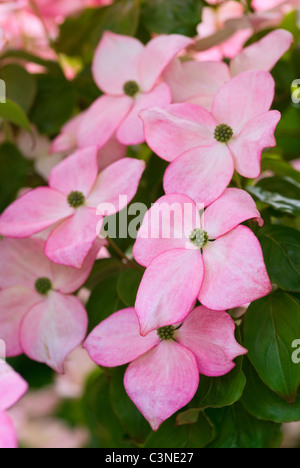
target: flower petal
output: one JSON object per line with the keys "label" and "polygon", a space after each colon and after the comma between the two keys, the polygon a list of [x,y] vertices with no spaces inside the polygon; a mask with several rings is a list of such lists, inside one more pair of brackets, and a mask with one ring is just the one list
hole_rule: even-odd
{"label": "flower petal", "polygon": [[293,41],[293,36],[289,31],[281,29],[273,31],[260,40],[250,46],[245,48],[236,58],[231,61],[230,68],[232,76],[238,75],[240,73],[251,70],[261,70],[270,71],[282,56],[290,47]]}
{"label": "flower petal", "polygon": [[96,147],[89,147],[76,152],[64,160],[52,170],[49,180],[50,187],[68,195],[73,191],[78,191],[82,193],[86,196],[89,194],[96,180],[98,173],[98,166],[97,155],[98,151]]}
{"label": "flower petal", "polygon": [[0,411],[6,410],[13,406],[26,392],[28,388],[28,386],[24,379],[16,372],[4,361],[0,360]]}
{"label": "flower petal", "polygon": [[125,374],[124,381],[126,392],[149,423],[155,432],[162,423],[180,409],[188,404],[194,396],[197,390],[199,382],[199,374],[196,361],[193,353],[184,347],[172,341],[164,341],[156,347],[130,364]]}
{"label": "flower petal", "polygon": [[219,90],[215,97],[212,109],[212,113],[219,124],[228,124],[233,130],[234,136],[238,136],[244,127],[253,119],[269,110],[274,99],[275,87],[275,83],[270,73],[265,71],[250,71],[241,74],[232,79]]}
{"label": "flower petal", "polygon": [[131,81],[139,82],[139,65],[144,49],[143,44],[138,40],[132,37],[121,35],[106,31],[103,35],[101,40],[95,53],[92,70],[94,79],[99,88],[106,93],[114,95],[120,95],[124,94],[123,88],[126,82]]}
{"label": "flower petal", "polygon": [[52,292],[47,298],[38,304],[31,308],[22,321],[20,333],[20,339],[23,350],[30,358],[39,362],[45,363],[58,372],[63,373],[64,369],[64,362],[67,356],[84,340],[87,329],[87,314],[81,302],[74,296],[66,296],[56,292]]}
{"label": "flower petal", "polygon": [[137,262],[146,267],[148,267],[154,258],[166,251],[177,249],[185,249],[189,242],[189,237],[194,228],[201,228],[199,211],[195,203],[189,197],[179,194],[172,194],[160,198],[146,214],[133,249],[133,255]]}
{"label": "flower petal", "polygon": [[74,210],[68,205],[65,195],[50,188],[46,187],[41,187],[28,192],[17,200],[4,211],[0,218],[0,234],[4,236],[17,238],[28,237],[36,233],[40,232],[61,220],[73,214]]}
{"label": "flower petal", "polygon": [[232,157],[226,145],[217,143],[211,146],[195,148],[185,153],[170,164],[165,173],[164,180],[164,189],[167,194],[174,193],[183,193],[192,198],[195,202],[203,204],[207,206],[216,200],[224,191],[229,184],[234,173],[234,166]]}
{"label": "flower petal", "polygon": [[98,227],[99,223],[101,223],[101,216],[97,217],[94,209],[82,207],[77,209],[75,214],[58,225],[51,233],[47,241],[45,251],[46,256],[52,261],[61,265],[77,268],[81,268],[93,244],[97,237]]}
{"label": "flower petal", "polygon": [[85,113],[78,131],[78,146],[82,148],[92,146],[96,146],[100,148],[104,147],[113,136],[121,123],[132,109],[134,103],[133,99],[126,96],[108,96],[104,95],[97,99]]}
{"label": "flower petal", "polygon": [[123,145],[117,140],[114,135],[105,146],[98,151],[98,167],[99,171],[101,171],[113,163],[120,159],[125,157],[127,152],[127,146]]}
{"label": "flower petal", "polygon": [[19,339],[19,331],[22,319],[28,310],[35,304],[41,300],[39,295],[30,289],[20,286],[16,286],[0,291],[0,339],[4,341],[6,346],[6,356],[13,357],[20,355],[23,351]]}
{"label": "flower petal", "polygon": [[249,228],[242,226],[238,226],[234,230],[205,247],[203,251],[203,257],[205,273],[203,283],[199,297],[200,302],[207,307],[216,310],[220,310],[229,309],[240,306],[258,299],[269,294],[272,289],[265,266],[261,247],[258,240]]}
{"label": "flower petal", "polygon": [[1,411],[0,412],[0,449],[13,449],[17,448],[17,438],[14,426],[9,416],[5,413]]}
{"label": "flower petal", "polygon": [[87,338],[84,345],[93,361],[101,366],[108,367],[120,366],[128,363],[139,357],[147,352],[159,343],[160,339],[155,331],[142,338],[140,334],[140,328],[136,313],[134,308],[128,308],[115,313],[98,325]]}
{"label": "flower petal", "polygon": [[263,221],[257,208],[256,204],[250,195],[246,191],[235,188],[227,188],[220,198],[207,208],[203,216],[202,226],[209,235],[209,239],[215,239],[227,233],[232,230],[240,224],[250,219],[257,219],[261,227],[263,225]]}
{"label": "flower petal", "polygon": [[140,113],[144,126],[146,140],[148,144],[155,153],[162,158],[170,162],[189,150],[201,146],[209,146],[214,142],[213,135],[217,124],[215,120],[209,112],[199,106],[192,104],[174,104],[163,109],[159,108],[149,109]]}
{"label": "flower petal", "polygon": [[275,111],[266,112],[250,121],[241,132],[239,136],[229,141],[228,145],[233,155],[236,169],[242,176],[249,178],[255,178],[259,176],[261,171],[261,157],[263,149],[277,146],[274,134],[278,122],[280,121],[281,115],[278,111],[274,110]]}
{"label": "flower petal", "polygon": [[228,66],[222,62],[202,62],[192,61],[182,62],[178,59],[174,59],[164,72],[164,79],[170,87],[174,103],[179,103],[186,102],[200,105],[206,109],[211,110],[213,99],[218,90],[231,78]]}
{"label": "flower petal", "polygon": [[135,306],[141,329],[141,333],[144,337],[149,332],[168,325],[173,325],[182,322],[190,311],[194,304],[201,287],[203,278],[203,261],[199,250],[187,250],[179,249],[165,252],[154,259],[146,271],[143,278],[138,292]]}
{"label": "flower petal", "polygon": [[174,34],[169,35],[160,35],[151,40],[146,46],[142,55],[140,65],[140,69],[141,83],[143,91],[150,91],[157,82],[164,70],[174,57],[178,55],[180,51],[193,44],[194,40],[185,36]]}
{"label": "flower petal", "polygon": [[127,206],[135,196],[139,185],[140,180],[145,169],[145,163],[144,161],[131,158],[124,158],[112,164],[101,172],[91,193],[87,200],[87,205],[90,207],[97,208],[97,214],[105,215],[105,216],[117,213]]}
{"label": "flower petal", "polygon": [[194,309],[185,320],[182,326],[176,333],[176,340],[184,346],[185,346],[193,352],[197,360],[200,374],[216,377],[224,375],[231,371],[235,366],[233,359],[240,355],[248,353],[246,350],[238,344],[235,338],[235,324],[232,318],[224,311],[214,311],[202,306]]}

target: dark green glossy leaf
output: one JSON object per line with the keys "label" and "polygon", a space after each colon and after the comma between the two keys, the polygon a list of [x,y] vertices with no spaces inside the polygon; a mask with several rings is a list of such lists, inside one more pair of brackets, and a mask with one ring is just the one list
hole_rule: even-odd
{"label": "dark green glossy leaf", "polygon": [[19,105],[26,114],[28,113],[32,106],[36,95],[37,89],[36,82],[34,76],[26,71],[22,66],[15,64],[8,64],[0,69],[0,79],[4,80],[6,84],[6,93],[8,98],[12,101]]}
{"label": "dark green glossy leaf", "polygon": [[293,168],[293,167],[290,163],[285,161],[281,159],[276,159],[265,157],[262,161],[262,170],[264,171],[266,170],[270,170],[277,175],[291,178],[295,180],[296,182],[300,183],[300,172]]}
{"label": "dark green glossy leaf", "polygon": [[117,291],[121,301],[129,307],[134,307],[138,290],[143,276],[143,272],[136,269],[129,269],[122,272],[118,280],[117,287]]}
{"label": "dark green glossy leaf", "polygon": [[[26,185],[26,181],[28,169],[28,164],[19,151],[12,143],[5,143],[0,146],[0,165],[1,169],[0,174],[0,213],[12,202],[13,202],[19,190]],[[4,104],[0,104],[1,107]]]}
{"label": "dark green glossy leaf", "polygon": [[297,396],[300,379],[300,366],[292,363],[292,343],[300,337],[300,306],[297,300],[287,293],[278,290],[274,293],[251,304],[246,314],[245,329],[245,346],[249,352],[248,356],[262,380],[269,387],[288,402],[294,402]]}
{"label": "dark green glossy leaf", "polygon": [[30,124],[24,112],[20,106],[14,102],[9,99],[6,99],[6,103],[0,103],[0,119],[7,121],[14,124],[23,129],[29,132],[31,131]]}

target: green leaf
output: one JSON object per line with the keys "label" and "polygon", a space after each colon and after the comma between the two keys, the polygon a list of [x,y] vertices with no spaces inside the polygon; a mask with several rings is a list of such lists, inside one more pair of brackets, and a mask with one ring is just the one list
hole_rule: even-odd
{"label": "green leaf", "polygon": [[214,438],[214,428],[210,421],[205,414],[201,411],[197,423],[178,426],[175,424],[175,416],[163,423],[157,432],[153,432],[147,440],[144,448],[203,448]]}
{"label": "green leaf", "polygon": [[261,421],[255,418],[245,411],[239,403],[230,407],[222,409],[213,409],[207,410],[207,414],[215,426],[217,432],[217,436],[213,442],[208,445],[208,448],[277,448],[281,443],[282,439],[282,435],[280,431],[280,426],[270,422]]}
{"label": "green leaf", "polygon": [[151,430],[149,424],[128,396],[124,387],[124,368],[118,368],[113,370],[111,379],[110,390],[110,395],[113,409],[116,415],[130,436],[136,443],[140,444],[144,443]]}
{"label": "green leaf", "polygon": [[272,283],[277,284],[282,290],[300,292],[300,238],[299,231],[287,227],[276,225],[271,225],[265,227],[259,231],[258,235],[262,248],[267,269]]}
{"label": "green leaf", "polygon": [[214,378],[201,375],[200,378],[200,384],[196,395],[190,405],[203,409],[208,408],[218,408],[231,405],[240,399],[243,393],[246,381],[245,377],[239,366],[236,366],[230,373],[224,376]]}
{"label": "green leaf", "polygon": [[138,28],[140,13],[139,0],[115,0],[113,4],[107,7],[92,9],[86,9],[82,14],[75,17],[70,17],[61,25],[59,38],[55,44],[56,50],[69,56],[77,56],[86,57],[91,61],[95,49],[99,42],[104,31],[110,30],[116,33],[134,36]]}
{"label": "green leaf", "polygon": [[144,0],[142,10],[142,21],[144,25],[150,33],[167,34],[176,33],[191,36],[196,36],[196,29],[201,20],[203,3],[201,0]]}
{"label": "green leaf", "polygon": [[40,133],[51,135],[54,135],[59,132],[61,128],[72,116],[76,103],[75,95],[76,95],[71,82],[67,80],[62,76],[41,74],[42,75],[36,75],[38,87],[38,91],[36,99],[30,115],[31,120],[37,127]]}
{"label": "green leaf", "polygon": [[[12,143],[5,143],[0,146],[0,165],[1,169],[0,174],[0,213],[11,203],[15,200],[17,193],[22,187],[26,186],[28,168],[28,164],[19,151]],[[0,104],[0,110],[1,108],[2,104]]]}
{"label": "green leaf", "polygon": [[113,258],[106,258],[108,259],[103,259],[96,261],[94,265],[91,273],[88,279],[85,284],[85,287],[91,290],[95,288],[98,284],[108,277],[113,275],[118,274],[128,269],[128,266],[120,261],[119,259]]}
{"label": "green leaf", "polygon": [[135,269],[129,269],[122,272],[118,280],[117,287],[117,291],[121,301],[129,307],[134,307],[138,290],[143,276],[143,272]]}
{"label": "green leaf", "polygon": [[249,352],[249,358],[259,375],[266,385],[288,402],[294,402],[296,399],[300,382],[300,366],[293,363],[292,358],[292,343],[300,337],[300,306],[297,300],[289,294],[278,290],[274,293],[251,304],[246,314],[244,343]]}
{"label": "green leaf", "polygon": [[246,186],[247,190],[259,200],[271,206],[276,210],[285,213],[291,214],[296,216],[300,216],[300,184],[291,178],[274,176],[274,177],[263,179],[255,186]]}
{"label": "green leaf", "polygon": [[262,160],[262,171],[270,170],[271,171],[277,175],[291,178],[295,180],[296,182],[300,183],[300,172],[293,168],[293,166],[289,163],[281,159],[278,159],[266,157]]}
{"label": "green leaf", "polygon": [[1,55],[0,60],[5,60],[8,58],[13,58],[24,61],[26,63],[33,63],[41,66],[47,69],[49,72],[63,76],[63,72],[61,68],[58,63],[58,62],[41,58],[41,57],[34,55],[22,50],[10,50]]}
{"label": "green leaf", "polygon": [[201,411],[201,409],[197,408],[191,408],[178,414],[176,418],[176,423],[179,427],[180,426],[188,424],[194,424],[198,422]]}
{"label": "green leaf", "polygon": [[97,285],[93,291],[87,304],[87,311],[89,319],[89,332],[95,328],[99,323],[108,317],[113,313],[117,311],[126,307],[122,302],[119,297],[117,293],[117,284],[119,276],[118,274],[115,274],[105,278]]}
{"label": "green leaf", "polygon": [[19,105],[9,99],[6,99],[6,103],[0,103],[0,119],[10,122],[29,132],[31,132],[30,124],[27,118],[25,113]]}
{"label": "green leaf", "polygon": [[4,80],[6,84],[6,93],[8,98],[20,106],[27,115],[32,106],[36,95],[37,89],[36,82],[34,76],[26,71],[22,66],[15,64],[10,64],[3,66],[0,70],[0,79]]}
{"label": "green leaf", "polygon": [[278,395],[270,390],[262,381],[247,358],[244,364],[244,370],[247,380],[247,382],[244,393],[240,401],[244,408],[251,414],[259,419],[271,421],[278,423],[286,422],[287,423],[300,420],[300,392],[298,392],[298,396],[294,404],[290,404],[281,399]]}

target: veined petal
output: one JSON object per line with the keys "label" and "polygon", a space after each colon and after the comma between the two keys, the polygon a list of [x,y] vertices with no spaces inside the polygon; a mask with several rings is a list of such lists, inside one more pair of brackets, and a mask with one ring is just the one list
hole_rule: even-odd
{"label": "veined petal", "polygon": [[99,365],[105,367],[112,367],[124,365],[136,359],[147,352],[155,346],[159,344],[160,340],[156,332],[149,333],[146,337],[141,337],[139,323],[134,308],[128,308],[115,313],[98,325],[91,333],[86,340],[84,345],[93,361]]}
{"label": "veined petal", "polygon": [[185,320],[183,324],[179,330],[174,333],[177,341],[192,351],[196,357],[200,374],[217,377],[224,375],[231,371],[235,366],[233,359],[240,355],[248,353],[246,350],[238,344],[235,338],[235,323],[226,311],[214,311],[202,306],[194,309]]}
{"label": "veined petal", "polygon": [[64,369],[64,362],[66,358],[84,339],[86,334],[88,321],[86,312],[80,301],[74,296],[66,296],[56,292],[52,292],[46,299],[31,308],[22,321],[20,333],[20,339],[23,350],[30,358],[39,362],[45,363],[58,372],[63,373]]}
{"label": "veined petal", "polygon": [[154,258],[166,251],[177,249],[185,249],[188,243],[190,242],[189,237],[193,230],[201,227],[199,211],[195,203],[189,197],[179,194],[170,194],[159,199],[146,214],[133,249],[133,255],[137,262],[144,266],[148,267]]}
{"label": "veined petal", "polygon": [[41,187],[28,192],[17,200],[6,209],[0,218],[0,234],[4,236],[18,238],[29,237],[34,234],[40,232],[67,217],[73,214],[74,210],[70,207],[64,194],[47,187]]}
{"label": "veined petal", "polygon": [[199,293],[203,279],[203,263],[200,250],[189,250],[179,249],[165,252],[155,258],[147,269],[142,280],[138,293],[135,307],[141,328],[141,333],[144,337],[148,333],[161,327],[177,324],[184,320],[192,308]]}
{"label": "veined petal", "polygon": [[203,282],[199,297],[200,302],[207,307],[214,310],[221,310],[234,308],[253,301],[267,295],[272,291],[272,287],[265,266],[261,247],[258,240],[251,230],[244,226],[238,226],[234,230],[218,239],[204,248],[203,253],[203,257],[205,273]]}
{"label": "veined petal", "polygon": [[125,374],[124,380],[125,388],[129,396],[144,416],[148,421],[154,431],[158,429],[161,424],[178,410],[188,404],[194,396],[197,390],[199,382],[199,374],[195,357],[192,352],[177,343],[170,341],[164,341],[156,347],[130,364]]}

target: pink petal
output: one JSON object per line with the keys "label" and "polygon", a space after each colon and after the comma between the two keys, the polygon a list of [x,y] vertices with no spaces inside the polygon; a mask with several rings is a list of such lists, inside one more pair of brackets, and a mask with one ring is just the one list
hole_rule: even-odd
{"label": "pink petal", "polygon": [[229,184],[234,173],[234,166],[232,157],[227,146],[217,143],[206,147],[199,147],[188,151],[171,163],[165,172],[164,181],[164,189],[167,194],[174,193],[184,193],[198,203],[202,203],[206,206],[215,201],[224,191]]}
{"label": "pink petal", "polygon": [[97,155],[98,151],[96,147],[90,147],[78,151],[64,160],[52,170],[49,180],[50,187],[68,195],[73,191],[78,191],[82,193],[86,196],[89,194],[96,180],[98,173],[98,166]]}
{"label": "pink petal", "polygon": [[203,251],[203,256],[205,273],[203,283],[199,297],[200,302],[207,307],[216,310],[230,309],[251,302],[269,294],[272,289],[267,273],[260,244],[258,240],[249,228],[242,226],[238,226],[234,230],[205,247]]}
{"label": "pink petal", "polygon": [[253,119],[269,110],[274,99],[275,83],[270,73],[263,71],[250,71],[241,74],[232,79],[219,90],[215,97],[212,109],[212,113],[219,124],[227,124],[234,130],[234,136],[238,136],[244,127]]}
{"label": "pink petal", "polygon": [[151,40],[146,46],[142,55],[141,60],[140,67],[141,83],[143,91],[150,91],[157,82],[164,70],[174,57],[178,55],[180,51],[193,44],[195,40],[184,36],[174,34],[172,35],[161,35]]}
{"label": "pink petal", "polygon": [[65,195],[47,187],[41,187],[28,192],[17,200],[4,211],[0,218],[0,232],[3,236],[19,238],[28,237],[36,233],[40,232],[61,220],[71,215],[75,211],[68,205]]}
{"label": "pink petal", "polygon": [[19,332],[21,321],[28,310],[35,304],[41,300],[39,295],[32,290],[22,286],[16,286],[0,291],[0,339],[4,341],[6,346],[6,356],[13,357],[20,355],[23,351],[19,341]]}
{"label": "pink petal", "polygon": [[28,386],[24,379],[9,366],[6,362],[1,360],[0,363],[0,411],[6,410],[10,408],[27,392]]}
{"label": "pink petal", "polygon": [[131,81],[139,82],[139,65],[144,49],[143,44],[138,40],[132,37],[115,34],[109,31],[105,31],[101,40],[95,53],[92,70],[94,79],[99,88],[106,93],[114,95],[120,95],[124,94],[123,88],[126,82]]}
{"label": "pink petal", "polygon": [[196,228],[201,228],[199,210],[196,205],[189,197],[179,194],[172,194],[160,198],[146,214],[133,249],[133,255],[137,262],[146,267],[148,267],[154,258],[166,251],[177,249],[185,249],[190,242],[189,237],[192,231]]}
{"label": "pink petal", "polygon": [[246,48],[231,62],[230,67],[232,75],[234,76],[249,70],[263,70],[270,71],[282,56],[290,47],[293,41],[293,35],[289,32],[282,29],[273,31],[259,41]]}
{"label": "pink petal", "polygon": [[86,112],[78,131],[78,146],[82,148],[92,146],[97,146],[99,149],[105,146],[115,133],[121,123],[132,109],[134,101],[130,98],[126,96],[107,96],[105,95],[98,98]]}
{"label": "pink petal", "polygon": [[101,171],[110,165],[120,159],[126,157],[127,147],[119,142],[114,136],[109,141],[103,148],[99,149],[98,154],[98,169]]}
{"label": "pink petal", "polygon": [[36,280],[41,277],[48,277],[52,280],[52,275],[50,263],[44,254],[44,247],[45,243],[42,239],[34,238],[29,238],[27,239],[2,239],[0,242],[0,262],[1,266],[0,275],[0,288],[6,288],[14,286],[25,286],[32,289],[34,286]]}
{"label": "pink petal", "polygon": [[213,99],[217,91],[231,78],[228,66],[222,62],[200,62],[192,61],[182,62],[178,59],[174,59],[164,72],[164,79],[170,86],[174,103],[186,102],[200,105],[209,111],[212,106]]}
{"label": "pink petal", "polygon": [[233,155],[236,169],[242,176],[249,178],[255,178],[259,176],[261,171],[261,157],[263,149],[276,146],[276,141],[274,135],[275,130],[277,125],[280,120],[281,116],[280,112],[273,110],[275,111],[266,112],[250,121],[242,131],[239,136],[229,141],[228,145]]}
{"label": "pink petal", "polygon": [[115,313],[98,325],[89,336],[84,345],[93,361],[101,366],[108,367],[114,367],[126,364],[146,353],[161,341],[155,331],[142,338],[140,334],[140,329],[136,313],[134,308],[128,308]]}
{"label": "pink petal", "polygon": [[208,234],[210,239],[215,239],[227,233],[232,230],[240,224],[250,219],[257,219],[260,225],[263,226],[263,221],[257,208],[256,204],[250,195],[246,191],[235,188],[227,188],[220,198],[207,208],[203,216],[203,221],[202,223],[203,227]]}
{"label": "pink petal", "polygon": [[20,336],[20,340],[24,351],[30,358],[39,362],[45,363],[58,372],[63,373],[64,369],[64,362],[67,356],[82,342],[85,337],[87,329],[87,314],[81,302],[75,296],[65,296],[59,293],[53,292],[47,297],[48,298],[31,308],[24,318],[21,325]]}
{"label": "pink petal", "polygon": [[240,346],[235,339],[235,324],[231,317],[224,311],[214,311],[202,306],[194,309],[185,320],[182,326],[176,333],[175,337],[178,342],[185,346],[193,352],[197,360],[200,374],[217,377],[224,375],[231,371],[235,366],[233,359],[240,355],[247,353],[247,350]]}
{"label": "pink petal", "polygon": [[98,224],[101,223],[101,218],[96,216],[95,210],[86,207],[82,207],[77,209],[75,214],[58,225],[51,233],[47,241],[45,251],[46,256],[52,261],[61,265],[77,268],[81,268],[93,244],[97,237],[98,228]]}
{"label": "pink petal", "polygon": [[160,157],[170,162],[189,150],[201,146],[207,146],[212,144],[214,132],[217,125],[216,121],[209,112],[199,106],[192,104],[174,104],[163,109],[159,108],[145,110],[140,114],[143,121],[146,140],[151,149]]}
{"label": "pink petal", "polygon": [[53,141],[51,147],[51,153],[64,153],[68,154],[73,151],[77,148],[77,134],[84,117],[85,113],[86,112],[82,112],[77,115],[64,125],[62,129],[60,134]]}
{"label": "pink petal", "polygon": [[156,347],[130,364],[125,374],[124,380],[125,388],[129,396],[149,423],[155,432],[162,423],[180,409],[188,404],[194,396],[197,390],[199,382],[199,374],[194,354],[184,347],[172,341],[163,341]]}
{"label": "pink petal", "polygon": [[192,308],[199,293],[203,279],[203,263],[200,250],[188,250],[178,249],[165,252],[155,258],[147,269],[142,280],[138,293],[135,306],[141,329],[141,333],[144,337],[149,332],[164,326],[176,324],[184,320]]}
{"label": "pink petal", "polygon": [[135,105],[129,114],[121,124],[117,132],[117,138],[123,145],[135,145],[143,143],[145,139],[144,131],[142,122],[139,116],[140,112],[151,107],[155,107],[157,106],[162,107],[170,105],[172,100],[170,90],[166,83],[161,83],[155,87],[151,92],[138,94],[135,100]]}
{"label": "pink petal", "polygon": [[0,449],[16,449],[18,444],[17,443],[17,438],[14,426],[9,416],[5,413],[1,411],[0,412]]}
{"label": "pink petal", "polygon": [[97,214],[105,216],[117,213],[127,206],[135,196],[138,188],[141,177],[145,169],[145,165],[144,161],[131,158],[124,158],[112,164],[101,172],[91,193],[87,200],[87,205],[90,207],[97,208]]}

